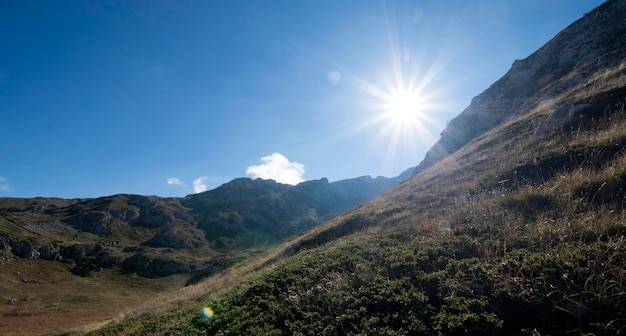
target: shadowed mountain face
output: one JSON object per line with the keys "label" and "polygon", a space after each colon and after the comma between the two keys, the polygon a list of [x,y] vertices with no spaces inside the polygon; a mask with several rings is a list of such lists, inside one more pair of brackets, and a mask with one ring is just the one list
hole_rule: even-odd
{"label": "shadowed mountain face", "polygon": [[180,203],[194,210],[190,213],[196,218],[199,227],[210,237],[230,238],[230,243],[236,243],[233,238],[254,231],[256,240],[248,243],[252,245],[260,243],[259,239],[279,240],[307,230],[319,223],[369,200],[398,184],[410,175],[410,169],[394,179],[381,177],[373,178],[367,176],[330,183],[325,179],[304,182],[294,186],[277,183],[271,180],[254,180],[243,178],[234,180],[212,191],[188,196]]}
{"label": "shadowed mountain face", "polygon": [[330,183],[326,179],[304,182],[296,186],[277,183],[271,180],[236,179],[213,190],[180,198],[162,198],[154,196],[117,195],[93,199],[75,199],[71,200],[44,198],[26,199],[0,198],[0,260],[5,261],[17,258],[71,261],[73,273],[84,275],[94,270],[118,266],[128,272],[134,272],[147,277],[157,277],[180,273],[198,273],[207,274],[227,267],[226,256],[236,259],[239,252],[245,258],[247,248],[267,247],[293,235],[300,233],[338,214],[366,202],[410,177],[411,169],[396,178],[379,178],[362,177]]}

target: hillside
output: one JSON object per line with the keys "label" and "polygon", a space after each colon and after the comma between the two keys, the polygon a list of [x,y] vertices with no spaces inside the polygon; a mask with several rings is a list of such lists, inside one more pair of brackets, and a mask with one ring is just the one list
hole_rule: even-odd
{"label": "hillside", "polygon": [[[445,131],[410,180],[366,204],[310,230],[259,261],[257,271],[233,287],[167,311],[127,318],[90,335],[144,334],[229,335],[471,335],[617,335],[626,332],[626,218],[624,193],[626,184],[626,0],[615,0],[606,2],[569,26],[527,59],[516,61],[510,71],[474,100]],[[201,306],[209,306],[214,313],[208,317],[199,314]],[[210,288],[213,279],[208,279],[201,288]]]}
{"label": "hillside", "polygon": [[[182,198],[166,198],[136,195],[116,195],[92,199],[36,198],[32,199],[0,198],[0,261],[3,265],[0,278],[5,284],[1,292],[3,303],[0,307],[0,316],[10,317],[11,323],[0,323],[0,334],[11,334],[27,320],[42,319],[54,322],[31,325],[34,329],[25,328],[16,334],[34,334],[61,330],[119,315],[112,302],[127,310],[149,297],[188,285],[226,269],[320,223],[369,200],[389,189],[411,176],[411,168],[395,178],[365,176],[331,183],[326,179],[304,182],[295,186],[277,183],[272,180],[240,178],[224,184],[216,189]],[[78,320],[74,309],[81,312]],[[121,298],[114,293],[123,293]]]}

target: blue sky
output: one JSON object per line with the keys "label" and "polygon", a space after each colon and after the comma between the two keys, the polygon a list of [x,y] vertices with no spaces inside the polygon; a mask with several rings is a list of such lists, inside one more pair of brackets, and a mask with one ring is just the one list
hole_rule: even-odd
{"label": "blue sky", "polygon": [[0,197],[95,197],[121,193],[167,196],[179,196],[214,188],[237,177],[263,177],[290,183],[327,177],[331,181],[360,176],[395,176],[420,162],[449,120],[459,114],[474,97],[509,70],[513,60],[527,57],[557,33],[602,2],[597,0],[506,1],[502,0],[457,1],[174,1],[120,0],[58,1],[2,0],[0,4]]}

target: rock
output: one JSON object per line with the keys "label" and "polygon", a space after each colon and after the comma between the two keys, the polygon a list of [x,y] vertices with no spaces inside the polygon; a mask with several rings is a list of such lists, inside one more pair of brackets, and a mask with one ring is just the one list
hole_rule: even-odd
{"label": "rock", "polygon": [[71,270],[73,274],[84,276],[88,275],[93,271],[103,268],[110,268],[121,265],[123,261],[123,257],[111,257],[107,252],[104,245],[100,244],[90,245],[80,245],[76,244],[69,247],[63,247],[59,250],[62,257],[73,261],[74,264]]}
{"label": "rock", "polygon": [[11,245],[12,252],[15,256],[26,259],[38,259],[40,256],[40,252],[33,246],[23,241],[13,241]]}
{"label": "rock", "polygon": [[76,261],[74,262],[78,262],[82,259],[87,255],[87,247],[83,245],[74,244],[74,245],[67,247],[63,247],[59,249],[59,254],[64,258],[70,259]]}
{"label": "rock", "polygon": [[121,227],[122,223],[114,219],[110,213],[103,211],[86,211],[68,218],[64,221],[76,229],[96,234],[102,236],[110,236],[113,232]]}
{"label": "rock", "polygon": [[11,297],[3,296],[3,299],[8,303],[6,304],[13,305],[17,300],[17,298],[13,297]]}
{"label": "rock", "polygon": [[560,129],[566,125],[573,123],[577,115],[582,113],[592,105],[588,104],[577,104],[573,105],[564,107],[556,107],[550,115],[539,124],[535,132],[534,131],[534,136],[539,136],[556,131]]}
{"label": "rock", "polygon": [[40,258],[46,260],[52,260],[59,261],[63,258],[62,257],[59,252],[59,250],[60,250],[58,246],[40,246],[38,249],[40,253]]}
{"label": "rock", "polygon": [[37,246],[10,235],[0,233],[0,262],[6,262],[15,258],[32,259],[57,260],[58,261],[62,259],[60,255],[58,246]]}
{"label": "rock", "polygon": [[5,263],[10,261],[14,259],[15,255],[12,253],[12,249],[7,235],[1,234],[0,235],[0,263]]}

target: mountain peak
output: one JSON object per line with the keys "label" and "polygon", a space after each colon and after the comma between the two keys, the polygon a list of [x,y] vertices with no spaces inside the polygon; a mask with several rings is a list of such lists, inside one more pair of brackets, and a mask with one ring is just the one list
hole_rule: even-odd
{"label": "mountain peak", "polygon": [[219,188],[228,189],[250,189],[262,187],[269,187],[288,186],[288,185],[276,182],[275,180],[269,179],[264,179],[258,178],[254,179],[248,178],[236,178],[220,186]]}

